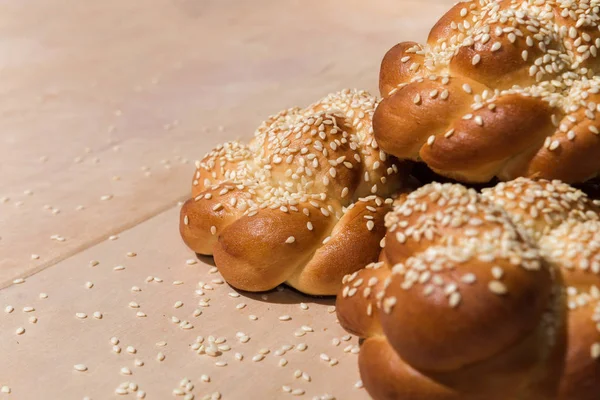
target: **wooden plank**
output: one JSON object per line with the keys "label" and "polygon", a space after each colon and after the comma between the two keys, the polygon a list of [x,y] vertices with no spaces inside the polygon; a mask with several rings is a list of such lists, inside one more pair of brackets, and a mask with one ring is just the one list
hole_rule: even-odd
{"label": "wooden plank", "polygon": [[[0,288],[19,276],[28,276],[169,207],[188,193],[193,161],[220,141],[240,137],[249,138],[261,119],[286,107],[310,103],[329,92],[346,87],[359,87],[375,90],[379,61],[386,49],[399,40],[423,39],[429,27],[448,5],[447,1],[428,2],[426,12],[421,1],[277,1],[273,0],[231,1],[154,0],[150,3],[131,0],[107,0],[99,2],[82,2],[78,0],[35,0],[0,2],[0,153],[0,206]],[[63,243],[49,238],[55,234],[67,239]],[[99,200],[108,194],[114,197],[108,201]],[[81,204],[86,210],[76,211]]]}

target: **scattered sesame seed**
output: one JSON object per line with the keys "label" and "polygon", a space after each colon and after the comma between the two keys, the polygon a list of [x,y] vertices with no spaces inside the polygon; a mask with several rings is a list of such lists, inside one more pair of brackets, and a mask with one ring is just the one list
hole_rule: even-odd
{"label": "scattered sesame seed", "polygon": [[88,370],[87,366],[83,364],[77,364],[73,366],[76,371],[84,372]]}
{"label": "scattered sesame seed", "polygon": [[297,350],[302,352],[306,350],[309,347],[305,344],[307,343],[299,343],[296,347]]}

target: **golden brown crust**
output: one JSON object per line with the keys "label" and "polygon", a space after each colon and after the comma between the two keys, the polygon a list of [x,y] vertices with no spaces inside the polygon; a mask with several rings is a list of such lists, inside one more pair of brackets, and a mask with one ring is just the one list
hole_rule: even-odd
{"label": "golden brown crust", "polygon": [[390,271],[386,264],[381,262],[377,262],[368,265],[363,269],[349,275],[344,278],[343,283],[353,282],[352,284],[344,286],[338,293],[336,304],[336,311],[341,324],[347,330],[352,333],[361,337],[369,337],[381,333],[382,329],[379,320],[379,300],[376,296],[382,292],[385,279],[390,276]]}
{"label": "golden brown crust", "polygon": [[247,146],[233,141],[218,146],[197,163],[192,188],[193,197],[182,206],[180,221],[180,232],[186,244],[197,253],[214,254],[216,264],[227,281],[237,288],[250,291],[270,290],[284,282],[310,295],[333,295],[340,288],[342,277],[379,258],[379,244],[385,233],[383,217],[390,207],[391,197],[387,203],[385,199],[400,189],[408,168],[380,150],[373,136],[371,120],[377,101],[366,92],[345,90],[328,96],[304,109],[292,108],[269,118],[258,128],[252,141]]}
{"label": "golden brown crust", "polygon": [[[365,339],[360,358],[361,375],[368,391],[376,400],[391,398],[485,400],[526,399],[592,400],[599,393],[600,335],[600,229],[597,204],[583,193],[561,182],[520,178],[485,190],[483,194],[456,184],[430,184],[396,200],[393,212],[386,216],[387,233],[380,263],[346,277],[337,302],[338,319],[345,328]],[[362,296],[367,278],[375,274],[382,284]],[[376,306],[369,317],[364,310],[370,302]]]}
{"label": "golden brown crust", "polygon": [[[559,399],[570,400],[592,400],[597,399],[600,392],[600,290],[595,286],[589,293],[577,293],[570,296],[571,303],[568,322],[568,351],[566,357],[566,367],[560,389]],[[578,305],[578,299],[586,298],[585,304]]]}
{"label": "golden brown crust", "polygon": [[380,70],[379,89],[381,94],[388,94],[401,83],[407,81],[412,74],[411,65],[401,61],[407,50],[408,49],[418,45],[416,42],[404,42],[398,44],[390,49],[385,55],[382,61]]}
{"label": "golden brown crust", "polygon": [[400,399],[423,400],[456,400],[461,399],[460,394],[450,388],[439,383],[427,376],[416,371],[403,361],[392,348],[384,336],[375,335],[364,342],[359,355],[359,366],[362,382],[372,398],[380,400],[396,400]]}
{"label": "golden brown crust", "polygon": [[520,0],[478,0],[458,3],[443,16],[432,29],[425,46],[409,42],[399,43],[387,53],[381,65],[380,90],[384,98],[374,119],[375,134],[383,149],[400,158],[424,162],[441,175],[465,182],[486,182],[496,177],[507,181],[521,176],[563,180],[570,183],[582,182],[597,176],[600,170],[600,160],[595,155],[600,149],[600,125],[596,116],[600,81],[595,68],[600,65],[597,52],[600,42],[598,9],[585,2],[550,0],[535,2]]}
{"label": "golden brown crust", "polygon": [[[287,278],[286,283],[295,288],[305,293],[315,295],[328,295],[336,292],[341,284],[340,278],[356,271],[356,265],[366,265],[378,258],[380,251],[380,243],[385,234],[384,216],[391,210],[391,205],[382,202],[378,205],[374,198],[369,200],[356,202],[344,215],[333,228],[326,243],[320,246],[306,265]],[[373,221],[373,228],[369,230],[364,228],[367,221]]]}

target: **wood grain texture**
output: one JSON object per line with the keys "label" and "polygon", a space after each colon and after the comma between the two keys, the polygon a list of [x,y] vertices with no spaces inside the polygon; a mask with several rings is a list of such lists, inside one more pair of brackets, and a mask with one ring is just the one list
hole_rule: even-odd
{"label": "wood grain texture", "polygon": [[[185,260],[194,256],[181,243],[177,230],[177,201],[188,196],[194,161],[219,142],[236,138],[247,139],[266,116],[293,105],[305,105],[334,90],[355,86],[376,92],[379,61],[387,49],[400,40],[424,40],[430,26],[451,2],[444,0],[307,1],[242,0],[108,0],[97,2],[70,0],[0,1],[0,262],[0,365],[0,385],[12,388],[11,399],[103,399],[120,397],[113,392],[122,381],[136,382],[152,399],[169,397],[184,376],[194,381],[196,399],[219,390],[225,399],[286,398],[281,385],[306,389],[305,399],[328,392],[340,399],[364,399],[367,394],[353,387],[358,377],[355,356],[342,351],[349,344],[331,345],[331,340],[344,334],[327,308],[333,301],[307,298],[288,290],[271,293],[266,301],[255,294],[232,299],[228,286],[214,284],[214,291],[205,291],[211,305],[198,318],[190,315],[198,306],[197,283],[218,278],[204,264],[186,265]],[[197,335],[225,336],[233,349],[222,356],[230,365],[218,369],[211,357],[198,355],[188,349]],[[284,356],[290,365],[279,368],[273,352],[283,344],[308,343],[306,352],[292,351]],[[192,322],[195,329],[183,330],[170,321],[173,315]],[[263,346],[272,351],[260,364],[249,360]],[[341,362],[333,368],[318,358],[323,351]],[[120,337],[122,354],[111,353],[110,337]],[[127,307],[130,301],[139,302],[147,317],[135,318],[137,310]],[[292,377],[296,368],[311,374],[311,383]],[[239,330],[253,337],[247,345],[240,344],[234,334]],[[316,330],[299,338],[293,334],[305,323]],[[85,363],[90,370],[83,373],[72,370],[75,363]],[[160,276],[164,283],[145,283],[147,275]],[[121,366],[133,370],[132,377],[119,374]],[[211,384],[198,381],[203,373],[212,376]],[[126,354],[127,345],[136,346],[138,355]],[[154,359],[160,350],[167,356],[161,364]],[[241,363],[232,356],[237,350],[246,356]],[[143,368],[132,365],[135,357],[145,361]],[[307,312],[298,307],[300,300],[310,304]],[[76,312],[87,312],[87,320],[76,319]],[[161,339],[169,343],[161,350],[154,345]],[[277,320],[285,313],[293,317],[289,322]],[[101,261],[94,269],[88,265],[92,258]],[[18,277],[26,278],[25,284],[11,284]],[[172,307],[179,299],[185,304],[180,310]],[[102,320],[92,318],[95,311],[103,312]],[[15,334],[18,326],[27,329],[23,335]],[[116,241],[106,239],[127,230]],[[2,312],[8,304],[16,309],[10,313]],[[248,306],[240,311],[235,306],[243,301]],[[127,251],[136,251],[138,257],[126,257]],[[39,299],[39,292],[48,292],[48,299]],[[112,271],[117,264],[127,267],[122,271]],[[248,314],[258,315],[258,321],[249,321]],[[33,314],[39,319],[35,324],[28,322]],[[143,291],[131,293],[133,284]],[[35,311],[23,312],[30,305]]]}

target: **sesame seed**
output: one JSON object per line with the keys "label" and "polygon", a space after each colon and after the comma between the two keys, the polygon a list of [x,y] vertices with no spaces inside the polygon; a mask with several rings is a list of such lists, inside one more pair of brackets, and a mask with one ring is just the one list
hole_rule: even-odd
{"label": "sesame seed", "polygon": [[461,281],[465,283],[470,284],[474,283],[476,280],[476,276],[472,273],[467,273],[461,277]]}
{"label": "sesame seed", "polygon": [[492,52],[496,52],[496,51],[500,50],[501,46],[501,43],[500,42],[496,42],[492,45],[491,50]]}
{"label": "sesame seed", "polygon": [[296,349],[301,352],[305,351],[306,350],[308,346],[304,343],[299,343],[301,344],[296,345]]}
{"label": "sesame seed", "polygon": [[13,312],[14,311],[14,307],[13,307],[9,305],[5,307],[4,311],[8,314]]}
{"label": "sesame seed", "polygon": [[427,145],[432,146],[434,142],[436,137],[434,136],[436,135],[432,135],[428,137],[427,141]]}
{"label": "sesame seed", "polygon": [[293,236],[291,236],[287,238],[285,242],[285,243],[290,244],[295,242],[295,237]]}
{"label": "sesame seed", "polygon": [[375,225],[373,221],[372,220],[368,220],[366,224],[368,230],[371,231],[372,231]]}
{"label": "sesame seed", "polygon": [[507,288],[502,282],[495,280],[489,282],[488,287],[491,292],[499,295],[506,294],[507,292]]}
{"label": "sesame seed", "polygon": [[591,356],[594,359],[600,359],[600,342],[597,342],[592,345],[590,350]]}
{"label": "sesame seed", "polygon": [[456,308],[459,304],[461,300],[461,296],[459,292],[454,292],[450,295],[449,300],[449,304],[452,308]]}
{"label": "sesame seed", "polygon": [[288,321],[292,319],[291,316],[287,315],[283,315],[277,318],[281,321]]}
{"label": "sesame seed", "polygon": [[503,277],[504,273],[503,269],[501,267],[495,266],[492,269],[492,274],[495,279],[500,279]]}
{"label": "sesame seed", "polygon": [[17,335],[21,335],[25,333],[25,329],[22,327],[20,327],[16,329],[16,333]]}
{"label": "sesame seed", "polygon": [[80,372],[84,372],[88,370],[87,366],[83,364],[77,364],[73,366],[75,370]]}

